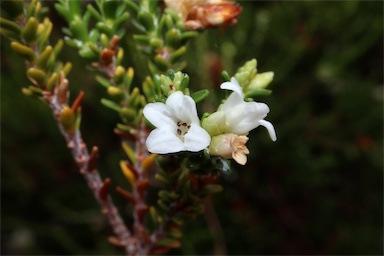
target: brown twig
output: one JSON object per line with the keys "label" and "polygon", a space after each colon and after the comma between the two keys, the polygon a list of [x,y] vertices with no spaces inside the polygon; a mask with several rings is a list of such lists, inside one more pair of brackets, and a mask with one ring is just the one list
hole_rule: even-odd
{"label": "brown twig", "polygon": [[[45,92],[44,97],[48,103],[52,111],[53,112],[59,128],[62,134],[66,139],[68,147],[71,151],[73,157],[77,163],[81,173],[84,177],[95,198],[101,206],[102,212],[107,218],[120,243],[125,249],[127,255],[134,255],[135,248],[131,242],[132,236],[125,224],[117,209],[114,205],[109,195],[105,192],[100,193],[100,190],[105,189],[106,185],[103,182],[98,172],[94,167],[94,163],[96,156],[97,150],[93,149],[90,157],[86,145],[83,141],[81,133],[78,129],[72,134],[68,134],[60,123],[59,116],[63,107],[59,102],[57,95],[50,92]],[[94,171],[89,171],[91,169]]]}

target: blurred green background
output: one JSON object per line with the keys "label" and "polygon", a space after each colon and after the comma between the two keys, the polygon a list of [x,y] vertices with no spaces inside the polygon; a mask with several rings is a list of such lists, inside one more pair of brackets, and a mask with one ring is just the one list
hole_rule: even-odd
{"label": "blurred green background", "polygon": [[[247,60],[257,58],[259,72],[274,71],[276,76],[270,86],[273,91],[272,96],[259,98],[270,106],[271,111],[266,119],[274,123],[278,138],[277,142],[272,142],[264,128],[254,130],[247,145],[251,152],[246,167],[233,164],[234,170],[231,175],[220,178],[225,190],[212,198],[213,210],[184,226],[183,247],[171,254],[245,254],[250,255],[281,254],[312,255],[319,254],[378,255],[383,253],[383,1],[240,1],[243,10],[237,25],[224,31],[208,30],[190,42],[187,69],[193,89],[212,88],[211,98],[219,89],[221,68],[232,74]],[[76,167],[55,124],[49,109],[42,103],[21,95],[21,88],[28,85],[22,59],[10,50],[9,42],[1,37],[1,241],[2,255],[11,254],[57,255],[62,254],[110,255],[123,253],[107,243],[106,238],[111,232],[96,203]],[[119,140],[112,131],[119,117],[99,103],[99,99],[106,95],[104,89],[93,80],[93,74],[85,68],[86,63],[78,57],[75,49],[66,46],[61,55],[63,61],[70,60],[75,65],[69,76],[73,99],[79,90],[85,90],[82,129],[87,146],[98,145],[101,151],[98,167],[103,177],[110,176],[115,185],[128,186],[118,168],[118,161],[123,155],[119,147]],[[132,48],[126,52],[128,64],[136,68],[136,85],[147,75],[141,71],[145,62],[135,51],[129,35],[122,45]],[[56,27],[54,38],[60,37],[64,23],[51,7],[50,16]],[[114,194],[114,198],[129,223],[129,206]],[[217,104],[205,100],[200,107],[207,111],[213,111]],[[212,226],[216,214],[220,227]],[[53,2],[45,2],[49,7]],[[210,232],[208,226],[216,230]]]}

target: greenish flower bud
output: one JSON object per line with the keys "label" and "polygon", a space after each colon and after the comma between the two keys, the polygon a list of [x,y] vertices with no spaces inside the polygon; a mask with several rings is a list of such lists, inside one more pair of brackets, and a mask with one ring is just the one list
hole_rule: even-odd
{"label": "greenish flower bud", "polygon": [[161,84],[161,88],[163,92],[165,95],[169,95],[170,90],[171,91],[174,91],[175,89],[174,84],[173,86],[173,82],[168,76],[162,75],[161,74],[160,80]]}
{"label": "greenish flower bud", "polygon": [[204,128],[211,136],[212,137],[224,133],[227,128],[226,120],[224,112],[220,111],[213,113],[206,118],[203,119],[202,124],[202,128]]}
{"label": "greenish flower bud", "polygon": [[256,59],[252,59],[252,60],[246,62],[243,66],[239,68],[237,72],[234,76],[237,80],[242,88],[247,88],[250,82],[254,77],[257,73],[257,63]]}
{"label": "greenish flower bud", "polygon": [[262,73],[256,74],[256,76],[251,80],[247,89],[249,90],[262,88],[262,89],[267,87],[272,80],[273,80],[274,74],[273,72],[266,72]]}
{"label": "greenish flower bud", "polygon": [[[257,63],[256,59],[252,59],[252,60],[246,62],[243,66],[238,69],[238,72],[251,72],[249,73],[256,71],[257,73]],[[254,73],[253,75],[255,75]]]}

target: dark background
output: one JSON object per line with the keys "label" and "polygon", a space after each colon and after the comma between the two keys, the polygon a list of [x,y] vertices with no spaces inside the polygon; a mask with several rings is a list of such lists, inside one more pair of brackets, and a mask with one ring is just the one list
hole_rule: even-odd
{"label": "dark background", "polygon": [[[383,253],[383,3],[379,1],[239,1],[243,8],[238,24],[224,31],[209,29],[190,42],[187,59],[192,90],[207,88],[218,91],[220,69],[226,69],[231,74],[248,59],[257,58],[259,72],[274,71],[276,76],[270,86],[274,94],[258,99],[270,105],[271,111],[266,119],[274,123],[278,138],[276,142],[271,141],[265,129],[261,127],[251,132],[248,146],[251,152],[245,168],[234,163],[233,173],[220,179],[225,191],[212,197],[214,211],[208,209],[208,214],[186,224],[182,249],[172,251],[173,254],[206,254],[219,253],[256,255],[275,254],[317,254],[378,255]],[[1,37],[1,240],[2,254],[33,254],[38,255],[57,254],[116,254],[123,253],[108,244],[106,238],[111,232],[69,153],[48,108],[42,103],[21,94],[21,88],[29,85],[21,58],[10,50],[9,41]],[[110,176],[115,185],[128,186],[119,169],[118,162],[123,156],[118,139],[112,131],[119,117],[98,102],[107,93],[93,79],[94,74],[83,67],[87,64],[78,57],[75,49],[65,46],[60,59],[73,61],[73,69],[69,76],[73,99],[79,90],[85,90],[82,125],[83,135],[89,147],[96,145],[101,149],[98,167],[103,177]],[[122,43],[126,48],[127,64],[135,67],[137,86],[147,74],[142,71],[144,60],[135,52],[129,37]],[[64,24],[51,7],[50,16],[55,23],[54,39],[62,35],[60,29]],[[114,194],[114,199],[129,222],[129,207]],[[208,227],[217,214],[221,227],[211,234]],[[213,111],[217,104],[205,100],[200,107],[206,111]],[[224,240],[212,239],[221,235]]]}

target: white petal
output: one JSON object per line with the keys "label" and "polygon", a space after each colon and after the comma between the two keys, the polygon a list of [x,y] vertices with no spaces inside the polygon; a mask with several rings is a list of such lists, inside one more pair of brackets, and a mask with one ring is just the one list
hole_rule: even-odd
{"label": "white petal", "polygon": [[245,103],[244,102],[243,98],[238,94],[234,92],[235,93],[231,93],[231,94],[224,103],[222,107],[222,111],[226,112],[226,113],[230,111],[238,105],[241,104]]}
{"label": "white petal", "polygon": [[226,111],[226,118],[228,126],[227,132],[231,132],[239,135],[243,135],[248,134],[248,132],[254,129],[260,125],[259,121],[266,117],[268,112],[269,112],[269,108],[266,104],[262,103],[250,102],[246,102],[242,101],[242,102],[234,106]]}
{"label": "white petal", "polygon": [[232,77],[230,82],[225,82],[221,84],[220,88],[223,89],[231,90],[235,92],[239,95],[240,95],[243,100],[244,96],[244,95],[241,87],[235,77]]}
{"label": "white petal", "polygon": [[169,126],[176,126],[176,121],[172,118],[172,114],[170,111],[169,107],[163,103],[149,103],[144,107],[143,112],[144,115],[148,120],[151,123],[156,127]]}
{"label": "white petal", "polygon": [[173,131],[168,128],[157,128],[152,131],[149,135],[146,141],[146,144],[149,152],[153,153],[162,154],[173,153],[183,151],[184,147],[183,143],[177,135],[172,132]]}
{"label": "white petal", "polygon": [[193,123],[190,128],[187,134],[185,134],[184,139],[184,150],[194,152],[200,151],[207,147],[210,144],[211,138],[207,131],[200,127],[199,124]]}
{"label": "white petal", "polygon": [[198,123],[199,121],[197,114],[196,104],[190,96],[185,96],[182,92],[178,91],[173,93],[167,98],[166,104],[170,109],[172,113],[172,115],[178,119],[177,121],[181,121],[191,123],[191,122]]}
{"label": "white petal", "polygon": [[273,124],[268,121],[264,120],[260,120],[260,125],[261,125],[267,128],[268,132],[270,136],[273,141],[276,141],[277,139],[276,133]]}

